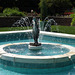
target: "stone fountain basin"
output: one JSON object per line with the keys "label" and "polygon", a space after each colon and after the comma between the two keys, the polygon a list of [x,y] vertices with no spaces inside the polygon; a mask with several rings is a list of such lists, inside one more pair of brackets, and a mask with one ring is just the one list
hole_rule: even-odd
{"label": "stone fountain basin", "polygon": [[[8,66],[12,66],[22,68],[29,68],[33,69],[31,68],[40,69],[38,68],[42,69],[40,68],[44,69],[48,68],[46,69],[51,68],[58,68],[67,66],[75,63],[75,47],[74,47],[67,45],[57,44],[55,45],[60,45],[65,47],[69,49],[70,51],[68,53],[61,55],[47,56],[30,56],[20,55],[8,53],[3,50],[4,47],[6,46],[13,45],[11,44],[7,44],[3,45],[0,45],[0,63]],[[53,36],[62,37],[75,39],[75,35],[63,34],[59,33],[47,32],[42,32],[41,30],[40,34],[51,36]],[[0,32],[0,34],[4,34],[19,33],[32,32],[32,30],[26,30],[24,31],[18,31],[4,32]],[[52,44],[51,42],[50,44]]]}
{"label": "stone fountain basin", "polygon": [[[57,44],[53,43],[49,43],[49,44],[54,45],[60,45],[64,47],[69,49],[70,51],[68,53],[61,55],[47,56],[33,56],[19,55],[5,52],[3,49],[4,47],[16,44],[25,44],[23,43],[12,43],[14,44],[9,44],[1,45],[0,48],[0,59],[8,63],[6,64],[9,66],[13,66],[13,64],[9,65],[8,61],[9,62],[11,63],[12,61],[15,65],[17,63],[21,66],[14,65],[16,66],[15,67],[30,68],[55,68],[58,67],[56,68],[61,67],[67,66],[73,64],[72,62],[74,62],[75,64],[75,47],[74,47],[67,45]],[[26,66],[25,64],[30,65],[31,67]],[[35,65],[39,65],[39,67],[37,66]],[[31,66],[32,64],[33,66]],[[40,66],[41,64],[41,67]]]}

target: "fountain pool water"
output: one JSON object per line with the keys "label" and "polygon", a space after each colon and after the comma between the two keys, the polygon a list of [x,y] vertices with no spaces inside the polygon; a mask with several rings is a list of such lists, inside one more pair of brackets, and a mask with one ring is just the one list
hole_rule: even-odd
{"label": "fountain pool water", "polygon": [[[17,75],[29,75],[27,74],[32,75],[40,74],[47,75],[74,75],[75,73],[75,65],[74,67],[75,61],[75,35],[71,35],[58,33],[47,32],[41,31],[39,35],[39,37],[43,36],[42,39],[38,39],[40,40],[38,41],[42,43],[42,47],[44,47],[40,50],[34,51],[33,50],[29,50],[27,45],[28,45],[29,42],[33,42],[32,33],[31,29],[26,31],[17,31],[5,32],[1,32],[0,35],[0,71],[1,75],[8,75],[12,74]],[[29,35],[29,37],[26,36]],[[30,38],[30,39],[27,38],[31,37]]]}
{"label": "fountain pool water", "polygon": [[42,49],[38,50],[33,51],[35,50],[33,49],[34,50],[29,50],[28,45],[30,44],[28,43],[15,43],[17,44],[14,43],[12,44],[7,45],[9,44],[7,44],[4,48],[3,46],[3,50],[7,52],[8,53],[16,54],[20,55],[33,56],[48,56],[59,55],[64,54],[69,52],[69,49],[63,46],[64,45],[56,44],[46,43],[42,43]]}

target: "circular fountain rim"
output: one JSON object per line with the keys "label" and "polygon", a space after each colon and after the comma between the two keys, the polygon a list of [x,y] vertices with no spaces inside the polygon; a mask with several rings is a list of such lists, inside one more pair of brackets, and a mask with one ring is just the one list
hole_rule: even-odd
{"label": "circular fountain rim", "polygon": [[[65,62],[65,61],[69,61],[69,59],[71,59],[73,55],[74,56],[75,55],[75,51],[74,50],[75,50],[75,47],[69,46],[69,45],[57,44],[57,43],[42,43],[43,44],[59,45],[69,49],[70,51],[67,53],[66,54],[62,54],[62,55],[54,55],[54,56],[24,56],[24,55],[17,55],[17,54],[8,53],[3,50],[3,48],[10,45],[16,45],[16,44],[28,44],[28,42],[24,42],[24,43],[13,43],[13,44],[5,44],[5,45],[2,45],[0,46],[0,58],[4,60],[8,60],[9,61],[21,62],[21,63],[53,63],[54,62],[54,60],[57,60],[56,62]],[[59,60],[59,59],[61,59]],[[60,61],[61,60],[61,61]],[[36,61],[36,62],[35,62]]]}

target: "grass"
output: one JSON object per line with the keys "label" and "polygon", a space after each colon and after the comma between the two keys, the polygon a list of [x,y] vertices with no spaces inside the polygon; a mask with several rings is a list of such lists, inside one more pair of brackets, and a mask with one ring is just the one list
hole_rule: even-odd
{"label": "grass", "polygon": [[[25,27],[0,27],[0,32],[5,31],[12,31],[23,30],[27,30],[29,28]],[[29,27],[30,30],[32,27]]]}
{"label": "grass", "polygon": [[73,26],[62,26],[58,25],[60,26],[56,25],[58,26],[52,26],[52,32],[64,33],[71,34],[75,34],[75,27]]}
{"label": "grass", "polygon": [[[75,34],[75,27],[73,26],[59,26],[61,25],[57,26],[59,25],[55,26],[54,25],[50,28],[52,28],[52,32],[64,33],[71,34]],[[29,28],[25,27],[0,27],[0,32],[5,31],[10,31],[23,30],[27,30]],[[29,27],[30,30],[32,27]]]}

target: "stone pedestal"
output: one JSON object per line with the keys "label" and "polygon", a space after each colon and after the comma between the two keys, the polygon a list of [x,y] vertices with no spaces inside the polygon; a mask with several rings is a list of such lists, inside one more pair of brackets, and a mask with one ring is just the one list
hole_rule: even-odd
{"label": "stone pedestal", "polygon": [[41,43],[36,44],[34,43],[30,43],[28,47],[29,47],[30,50],[38,50],[42,49]]}

